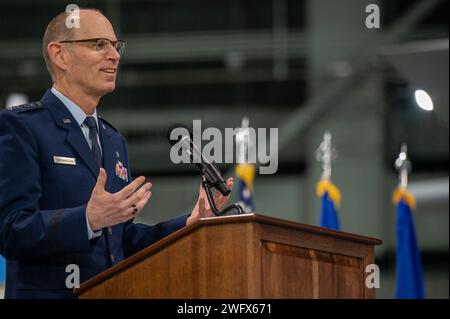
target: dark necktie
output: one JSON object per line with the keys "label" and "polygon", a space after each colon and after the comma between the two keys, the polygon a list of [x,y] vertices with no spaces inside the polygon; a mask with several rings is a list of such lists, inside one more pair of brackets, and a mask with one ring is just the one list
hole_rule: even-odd
{"label": "dark necktie", "polygon": [[89,129],[89,136],[91,143],[92,147],[92,151],[97,164],[98,164],[98,168],[102,167],[102,157],[100,147],[98,141],[98,130],[96,121],[94,117],[92,116],[87,116],[84,122],[88,127]]}

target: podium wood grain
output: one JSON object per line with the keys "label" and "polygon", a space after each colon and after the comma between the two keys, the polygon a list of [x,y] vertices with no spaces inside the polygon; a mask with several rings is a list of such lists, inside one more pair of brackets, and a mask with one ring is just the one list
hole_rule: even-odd
{"label": "podium wood grain", "polygon": [[382,244],[382,240],[254,214],[220,217],[203,219],[193,225],[185,227],[116,265],[81,285],[75,292],[81,298],[279,298],[375,298],[375,289],[369,289],[365,286],[366,266],[374,263],[374,246]]}

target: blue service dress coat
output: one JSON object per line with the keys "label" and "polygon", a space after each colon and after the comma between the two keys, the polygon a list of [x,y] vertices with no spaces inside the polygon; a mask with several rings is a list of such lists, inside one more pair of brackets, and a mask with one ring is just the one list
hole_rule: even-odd
{"label": "blue service dress coat", "polygon": [[[0,112],[0,252],[7,260],[5,298],[74,298],[73,290],[66,287],[66,265],[74,264],[79,266],[81,283],[173,232],[186,225],[186,215],[151,226],[136,223],[132,220],[103,230],[100,237],[89,240],[86,218],[86,207],[97,179],[98,173],[93,154],[79,126],[67,108],[49,89],[40,101]],[[99,132],[103,155],[103,166],[107,173],[106,191],[113,193],[119,191],[131,181],[130,169],[125,140],[116,129],[99,117]],[[120,165],[128,170],[127,176],[123,176],[124,169]],[[65,163],[57,158],[69,158]]]}

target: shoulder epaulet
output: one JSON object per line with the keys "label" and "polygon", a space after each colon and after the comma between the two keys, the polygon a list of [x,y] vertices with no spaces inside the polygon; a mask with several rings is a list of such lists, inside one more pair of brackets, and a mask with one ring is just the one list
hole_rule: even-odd
{"label": "shoulder epaulet", "polygon": [[99,114],[98,119],[102,121],[102,123],[106,124],[107,125],[115,131],[118,132],[118,131],[112,124],[107,121],[101,116]]}
{"label": "shoulder epaulet", "polygon": [[33,102],[20,105],[12,106],[6,108],[7,110],[12,111],[21,112],[25,111],[34,110],[42,108],[43,104],[41,102],[37,101],[38,102]]}

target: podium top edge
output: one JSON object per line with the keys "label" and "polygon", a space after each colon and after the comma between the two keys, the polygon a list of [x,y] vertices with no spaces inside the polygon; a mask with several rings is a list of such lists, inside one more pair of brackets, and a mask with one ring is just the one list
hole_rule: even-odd
{"label": "podium top edge", "polygon": [[258,223],[295,229],[297,230],[315,233],[319,233],[323,235],[340,238],[346,240],[354,241],[360,243],[372,245],[380,245],[384,242],[381,239],[342,231],[335,230],[318,226],[278,218],[255,213],[246,213],[248,214],[237,215],[202,218],[198,223],[200,225],[192,225],[188,227],[196,226],[232,223],[256,222]]}

